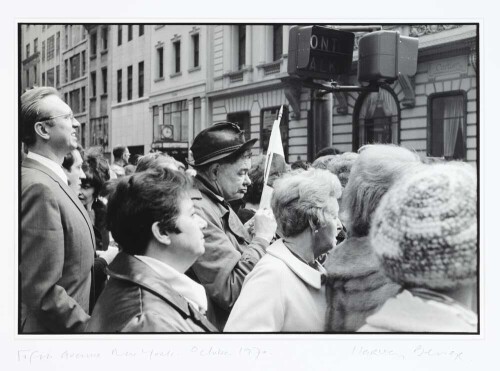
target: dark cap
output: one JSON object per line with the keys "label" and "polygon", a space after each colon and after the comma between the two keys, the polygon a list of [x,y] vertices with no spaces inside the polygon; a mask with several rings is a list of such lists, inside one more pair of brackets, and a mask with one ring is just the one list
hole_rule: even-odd
{"label": "dark cap", "polygon": [[199,166],[207,164],[237,153],[242,153],[251,148],[257,140],[256,138],[245,141],[244,131],[241,130],[237,124],[226,122],[219,122],[200,132],[195,138],[191,147],[194,162],[187,160],[188,164],[195,166]]}

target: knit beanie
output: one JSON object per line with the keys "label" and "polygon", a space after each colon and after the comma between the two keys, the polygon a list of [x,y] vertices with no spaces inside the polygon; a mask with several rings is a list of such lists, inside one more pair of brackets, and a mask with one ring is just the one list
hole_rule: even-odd
{"label": "knit beanie", "polygon": [[477,183],[474,168],[468,164],[457,162],[420,166],[416,172],[408,173],[384,195],[374,215],[370,232],[370,241],[380,259],[386,273],[392,280],[406,287],[422,287],[432,289],[448,289],[473,280],[476,276],[477,264]]}

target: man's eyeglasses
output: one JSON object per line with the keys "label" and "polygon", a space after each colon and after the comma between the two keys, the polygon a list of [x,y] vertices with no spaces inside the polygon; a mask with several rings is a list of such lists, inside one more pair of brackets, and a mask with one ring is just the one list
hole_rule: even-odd
{"label": "man's eyeglasses", "polygon": [[53,116],[40,120],[37,121],[39,122],[43,122],[52,120],[58,118],[62,117],[71,121],[75,120],[75,118],[73,112],[69,113],[67,113],[59,115]]}

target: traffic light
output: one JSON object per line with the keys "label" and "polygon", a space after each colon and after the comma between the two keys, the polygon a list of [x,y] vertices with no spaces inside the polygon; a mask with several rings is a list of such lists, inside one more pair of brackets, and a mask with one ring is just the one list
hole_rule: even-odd
{"label": "traffic light", "polygon": [[400,36],[399,32],[395,31],[377,31],[365,35],[359,39],[358,81],[363,82],[384,82],[393,83],[400,74],[413,76],[416,72],[418,52],[418,38]]}
{"label": "traffic light", "polygon": [[337,75],[345,73],[349,73],[351,68],[354,43],[354,33],[350,32],[336,30],[328,27],[320,26],[295,26],[290,29],[289,36],[288,69],[288,74],[303,77],[307,77],[328,80],[332,79]]}

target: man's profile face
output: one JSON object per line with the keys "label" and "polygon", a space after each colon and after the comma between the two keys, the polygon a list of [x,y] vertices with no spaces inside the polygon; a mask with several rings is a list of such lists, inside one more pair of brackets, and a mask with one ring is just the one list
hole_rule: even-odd
{"label": "man's profile face", "polygon": [[65,102],[55,95],[49,95],[41,100],[40,105],[41,118],[56,117],[50,121],[45,122],[44,124],[47,131],[50,136],[48,143],[54,151],[65,154],[77,148],[78,143],[77,139],[76,130],[80,125],[78,121],[74,119],[72,110]]}
{"label": "man's profile face", "polygon": [[69,171],[65,169],[64,170],[68,178],[68,183],[71,189],[75,192],[76,196],[78,196],[80,192],[81,184],[81,179],[84,179],[86,177],[84,171],[83,173],[82,167],[83,161],[79,151],[77,150],[73,150],[72,155],[74,159],[73,165],[71,167]]}
{"label": "man's profile face", "polygon": [[243,198],[247,191],[247,188],[251,183],[248,173],[251,167],[251,158],[240,158],[239,160],[233,163],[220,165],[217,177],[217,182],[221,190],[223,198],[227,201],[237,200]]}
{"label": "man's profile face", "polygon": [[125,150],[123,154],[122,158],[126,164],[127,162],[128,164],[128,161],[130,157],[130,153],[128,149],[129,148],[125,148]]}

